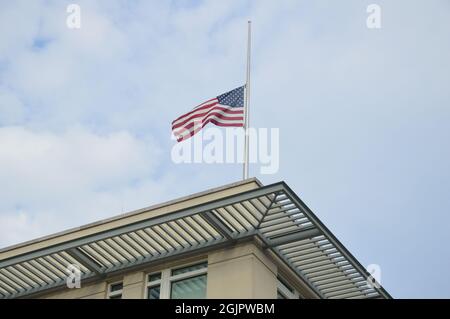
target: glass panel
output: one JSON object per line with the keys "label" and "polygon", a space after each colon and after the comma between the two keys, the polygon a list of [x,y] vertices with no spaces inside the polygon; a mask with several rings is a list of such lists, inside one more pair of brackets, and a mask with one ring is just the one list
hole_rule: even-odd
{"label": "glass panel", "polygon": [[110,288],[110,292],[119,291],[117,290],[122,290],[123,286],[123,284],[121,283],[117,283],[115,284],[111,284]]}
{"label": "glass panel", "polygon": [[173,282],[172,281],[171,288],[171,299],[206,299],[206,288],[207,278],[206,274],[204,275],[198,276],[185,279]]}
{"label": "glass panel", "polygon": [[153,274],[150,274],[148,278],[148,280],[149,282],[156,281],[161,279],[161,273],[157,273]]}
{"label": "glass panel", "polygon": [[160,286],[158,285],[159,286],[149,287],[148,290],[148,299],[160,299]]}
{"label": "glass panel", "polygon": [[120,294],[112,296],[111,295],[109,299],[122,299],[122,295]]}
{"label": "glass panel", "polygon": [[172,273],[171,271],[172,276],[177,275],[184,273],[185,273],[200,269],[207,268],[207,262],[203,262],[201,263],[189,266],[176,269],[172,270]]}

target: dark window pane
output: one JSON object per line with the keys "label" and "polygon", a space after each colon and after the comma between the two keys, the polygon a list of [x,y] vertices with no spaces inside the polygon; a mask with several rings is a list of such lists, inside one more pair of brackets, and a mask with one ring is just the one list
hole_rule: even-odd
{"label": "dark window pane", "polygon": [[117,290],[122,290],[123,286],[123,284],[121,283],[115,283],[117,284],[112,284],[110,287],[110,292],[119,291]]}
{"label": "dark window pane", "polygon": [[120,294],[112,296],[111,295],[109,299],[122,299],[122,295]]}
{"label": "dark window pane", "polygon": [[154,274],[150,274],[148,278],[149,282],[156,281],[161,279],[161,273],[156,273]]}
{"label": "dark window pane", "polygon": [[172,281],[171,288],[171,299],[206,299],[206,288],[207,278],[206,274],[204,275],[198,276],[185,279],[173,282]]}
{"label": "dark window pane", "polygon": [[189,272],[200,269],[207,268],[207,262],[203,262],[201,263],[189,266],[176,269],[172,270],[171,275],[172,273],[172,276],[180,274]]}
{"label": "dark window pane", "polygon": [[153,287],[149,287],[148,290],[148,299],[160,299],[160,286],[155,286]]}

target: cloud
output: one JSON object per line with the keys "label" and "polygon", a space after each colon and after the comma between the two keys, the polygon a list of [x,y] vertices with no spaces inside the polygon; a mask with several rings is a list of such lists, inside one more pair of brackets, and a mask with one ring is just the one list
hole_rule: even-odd
{"label": "cloud", "polygon": [[[0,198],[0,218],[6,222],[1,224],[0,232],[7,236],[0,239],[1,244],[11,243],[11,239],[7,233],[15,233],[14,238],[28,238],[37,233],[43,234],[58,227],[79,224],[80,220],[85,222],[103,216],[110,216],[111,212],[120,213],[128,202],[127,209],[136,208],[135,204],[146,205],[159,197],[142,196],[140,200],[136,198],[137,194],[142,195],[146,192],[153,195],[161,193],[156,191],[157,183],[153,179],[153,175],[160,162],[160,153],[158,145],[150,139],[141,140],[127,132],[122,131],[105,134],[97,134],[81,127],[70,128],[58,134],[51,132],[34,131],[18,126],[0,128],[0,180],[3,186]],[[28,227],[30,232],[22,231]],[[13,226],[16,220],[18,226]]]}

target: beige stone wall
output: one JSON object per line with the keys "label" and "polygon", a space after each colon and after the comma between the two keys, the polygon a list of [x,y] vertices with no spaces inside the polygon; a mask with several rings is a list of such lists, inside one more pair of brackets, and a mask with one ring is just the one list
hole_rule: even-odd
{"label": "beige stone wall", "polygon": [[239,246],[211,253],[208,257],[207,297],[212,299],[217,298],[257,298],[274,299],[277,295],[277,266],[263,254],[261,250],[252,243],[248,243]]}
{"label": "beige stone wall", "polygon": [[52,299],[106,299],[107,283],[102,281],[101,283],[97,283],[84,286],[80,287],[82,288],[67,289],[57,292],[48,294],[39,298]]}
{"label": "beige stone wall", "polygon": [[145,278],[146,272],[138,272],[130,274],[124,276],[123,281],[123,288],[122,299],[144,299],[145,283]]}

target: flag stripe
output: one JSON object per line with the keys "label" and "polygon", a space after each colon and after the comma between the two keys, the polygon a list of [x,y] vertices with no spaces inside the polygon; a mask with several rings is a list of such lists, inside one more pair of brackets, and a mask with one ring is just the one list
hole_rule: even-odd
{"label": "flag stripe", "polygon": [[202,106],[203,105],[208,104],[213,101],[216,100],[217,100],[217,98],[213,98],[209,100],[195,107],[194,106],[194,110]]}
{"label": "flag stripe", "polygon": [[223,119],[214,116],[202,122],[198,122],[190,123],[189,127],[184,127],[173,133],[177,136],[182,135],[187,133],[185,132],[189,132],[199,127],[199,126],[203,127],[202,124],[210,120],[214,120],[218,123],[225,124],[221,126],[225,126],[227,123],[238,124],[242,125],[243,120],[241,119],[237,120],[233,120]]}
{"label": "flag stripe", "polygon": [[194,125],[202,123],[211,118],[213,118],[221,120],[221,122],[230,121],[243,121],[243,112],[234,115],[242,115],[240,116],[229,116],[226,114],[218,112],[213,112],[208,115],[200,120],[193,120],[186,124],[181,127],[181,128],[173,130],[175,135],[181,134],[179,133],[193,127]]}
{"label": "flag stripe", "polygon": [[172,130],[182,126],[191,121],[200,118],[205,118],[210,114],[227,114],[234,115],[243,114],[243,110],[236,110],[236,108],[224,106],[219,104],[216,104],[215,106],[201,113],[192,114],[192,115],[187,118],[185,118],[181,121],[177,121],[177,123],[172,125]]}
{"label": "flag stripe", "polygon": [[181,120],[187,116],[199,112],[199,111],[208,109],[218,104],[218,100],[216,99],[213,100],[215,101],[209,101],[206,103],[204,103],[199,106],[195,109],[179,117],[172,122],[172,124]]}
{"label": "flag stripe", "polygon": [[188,132],[188,134],[182,135],[177,136],[177,142],[180,142],[187,139],[191,137],[197,133],[206,125],[210,122],[218,126],[225,127],[241,127],[243,126],[241,122],[235,123],[227,123],[229,122],[223,123],[218,121],[214,119],[208,119],[208,120],[194,130]]}

